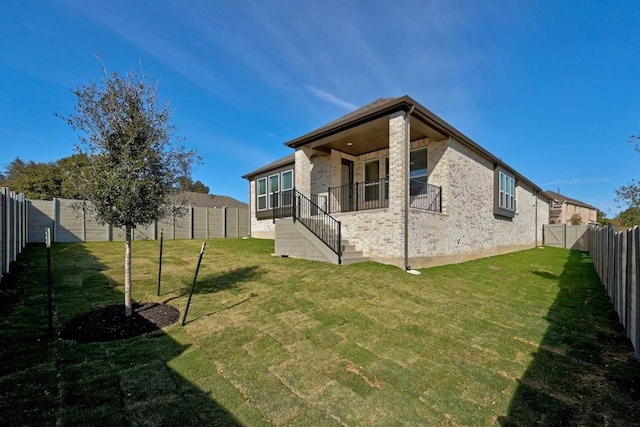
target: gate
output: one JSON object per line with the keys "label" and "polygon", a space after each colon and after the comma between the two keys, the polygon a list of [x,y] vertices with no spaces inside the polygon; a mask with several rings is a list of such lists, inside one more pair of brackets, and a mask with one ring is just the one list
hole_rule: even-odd
{"label": "gate", "polygon": [[544,226],[543,240],[543,244],[547,246],[566,248],[583,251],[588,251],[589,243],[589,237],[588,230],[589,226],[585,225],[550,224]]}

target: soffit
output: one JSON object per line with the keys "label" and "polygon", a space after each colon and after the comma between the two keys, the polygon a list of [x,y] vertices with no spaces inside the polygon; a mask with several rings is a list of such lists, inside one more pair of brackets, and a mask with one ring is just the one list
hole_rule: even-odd
{"label": "soffit", "polygon": [[[315,141],[307,146],[319,152],[329,153],[331,149],[339,151],[355,156],[363,155],[367,153],[389,148],[389,119],[387,115],[356,126],[349,128],[343,131]],[[410,140],[416,140],[428,137],[435,140],[440,140],[446,137],[415,117],[411,117],[410,126],[411,130]]]}

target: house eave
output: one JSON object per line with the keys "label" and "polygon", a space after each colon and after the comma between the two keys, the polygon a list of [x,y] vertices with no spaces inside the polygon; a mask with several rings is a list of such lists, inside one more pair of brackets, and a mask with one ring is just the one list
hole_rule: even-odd
{"label": "house eave", "polygon": [[438,132],[448,137],[454,138],[479,154],[513,174],[519,181],[524,183],[535,191],[542,192],[541,188],[503,161],[488,151],[435,114],[407,95],[392,99],[386,103],[343,120],[339,120],[315,130],[302,136],[286,142],[285,145],[291,148],[296,149],[371,121],[401,111],[409,112],[415,106],[411,114]]}
{"label": "house eave", "polygon": [[274,169],[280,168],[289,165],[294,165],[295,161],[294,154],[290,154],[258,169],[246,174],[241,177],[244,179],[250,180],[256,176]]}

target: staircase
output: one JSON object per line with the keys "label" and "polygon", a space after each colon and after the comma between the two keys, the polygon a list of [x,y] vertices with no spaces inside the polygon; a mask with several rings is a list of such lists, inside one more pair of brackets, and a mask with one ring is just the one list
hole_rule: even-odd
{"label": "staircase", "polygon": [[276,253],[283,255],[289,255],[312,260],[319,260],[336,264],[350,264],[369,260],[361,252],[356,250],[355,246],[342,239],[341,228],[341,223],[326,212],[309,199],[294,188],[288,201],[292,202],[287,209],[284,216],[284,211],[279,215],[274,211]]}
{"label": "staircase", "polygon": [[341,245],[342,243],[342,264],[345,265],[361,262],[369,261],[369,257],[364,257],[362,251],[357,251],[355,245],[350,244],[347,240],[342,240]]}
{"label": "staircase", "polygon": [[[275,236],[275,250],[276,254],[296,257],[306,259],[332,263],[333,264],[351,264],[370,260],[363,256],[362,252],[357,250],[354,245],[343,239],[340,245],[342,256],[340,257],[332,250],[324,240],[311,231],[303,224],[299,221],[295,222],[290,218],[284,218],[276,221]],[[333,247],[335,242],[329,242]]]}
{"label": "staircase", "polygon": [[[351,264],[359,262],[365,262],[369,260],[369,258],[364,256],[362,252],[356,249],[355,245],[351,244],[348,240],[342,239],[340,243],[342,256],[341,264]],[[332,235],[328,227],[322,225],[322,221],[318,220],[311,220],[316,230],[321,230],[319,234],[324,237],[320,239],[330,246],[333,246],[333,242],[331,238]]]}

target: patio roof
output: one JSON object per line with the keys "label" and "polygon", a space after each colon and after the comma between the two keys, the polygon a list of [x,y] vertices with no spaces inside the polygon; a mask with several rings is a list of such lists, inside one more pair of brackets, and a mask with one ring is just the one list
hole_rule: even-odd
{"label": "patio roof", "polygon": [[306,146],[319,150],[332,148],[356,155],[380,149],[383,145],[388,148],[388,116],[399,111],[411,112],[411,140],[427,137],[435,140],[446,139],[450,136],[486,158],[510,172],[520,181],[525,183],[534,190],[542,192],[541,188],[475,142],[432,112],[407,95],[394,98],[381,98],[306,134],[285,143],[286,146],[296,149]]}

